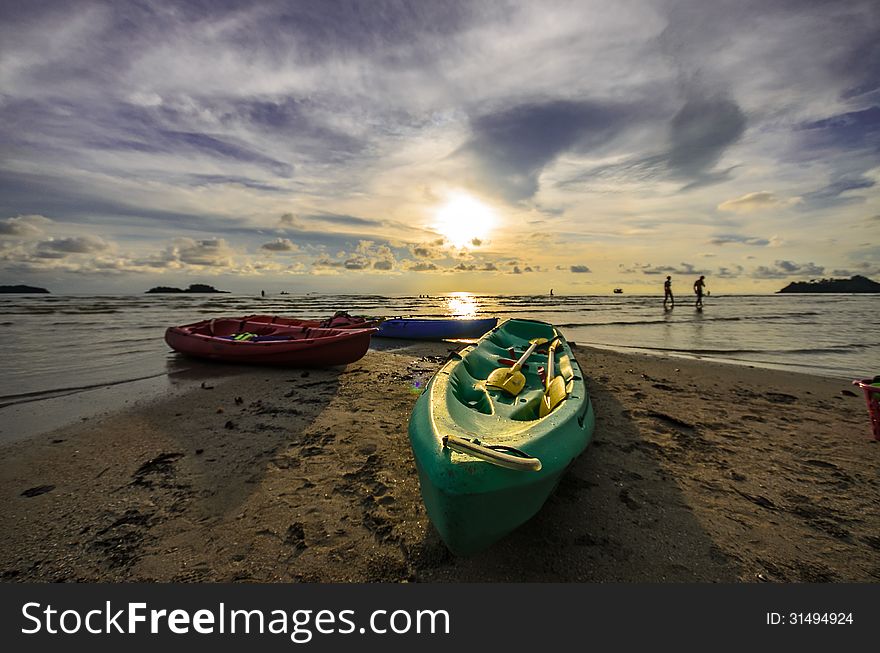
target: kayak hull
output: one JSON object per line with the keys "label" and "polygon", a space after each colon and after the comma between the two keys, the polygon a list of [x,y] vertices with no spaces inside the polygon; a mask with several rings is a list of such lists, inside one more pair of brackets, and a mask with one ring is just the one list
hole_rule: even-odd
{"label": "kayak hull", "polygon": [[[315,367],[343,365],[359,360],[367,352],[374,329],[327,329],[299,326],[268,324],[243,318],[219,318],[166,329],[165,342],[177,352],[194,357],[231,363],[296,367]],[[246,332],[256,335],[254,340],[232,340],[233,335]]]}
{"label": "kayak hull", "polygon": [[394,318],[384,320],[379,326],[377,337],[426,340],[461,339],[478,338],[497,325],[497,318],[466,319],[427,319]]}
{"label": "kayak hull", "polygon": [[[595,426],[595,416],[580,368],[564,338],[557,351],[557,362],[566,356],[568,365],[567,398],[546,417],[538,418],[538,407],[544,390],[536,369],[547,362],[547,353],[535,353],[526,372],[527,385],[519,397],[507,397],[485,386],[485,379],[501,358],[509,357],[508,346],[522,352],[531,338],[552,337],[557,332],[550,324],[527,320],[508,320],[484,336],[477,344],[462,351],[457,359],[450,360],[430,381],[414,407],[409,426],[409,435],[419,476],[421,492],[429,517],[449,549],[457,555],[470,555],[486,548],[527,521],[537,513],[558,484],[569,465],[583,452],[592,438]],[[506,468],[445,447],[442,438],[447,435],[479,440],[482,444],[511,447],[542,462],[539,472]]]}

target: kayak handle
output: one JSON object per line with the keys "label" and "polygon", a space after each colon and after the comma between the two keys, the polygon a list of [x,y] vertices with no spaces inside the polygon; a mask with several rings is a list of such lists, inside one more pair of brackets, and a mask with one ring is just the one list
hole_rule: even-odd
{"label": "kayak handle", "polygon": [[[476,439],[469,439],[454,435],[447,435],[442,438],[443,447],[457,452],[471,455],[498,466],[518,471],[540,471],[543,466],[540,460],[511,447],[501,446],[488,446],[481,443]],[[513,455],[503,450],[515,452],[520,455]]]}

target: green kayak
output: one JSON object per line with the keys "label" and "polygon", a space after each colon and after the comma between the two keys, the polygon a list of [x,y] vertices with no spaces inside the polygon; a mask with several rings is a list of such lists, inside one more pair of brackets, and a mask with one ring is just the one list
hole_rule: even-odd
{"label": "green kayak", "polygon": [[[462,556],[477,552],[509,533],[536,514],[557,485],[568,465],[586,448],[593,435],[595,419],[583,376],[568,344],[550,323],[511,318],[485,334],[478,342],[455,355],[432,378],[417,401],[409,422],[409,435],[419,475],[422,496],[430,518],[451,551]],[[497,368],[508,368],[530,348],[530,342],[538,346],[524,364],[525,386],[515,395],[486,381]],[[553,388],[564,388],[548,415],[541,405],[549,391],[539,374],[549,368],[548,355],[554,348],[553,377],[562,376]]]}

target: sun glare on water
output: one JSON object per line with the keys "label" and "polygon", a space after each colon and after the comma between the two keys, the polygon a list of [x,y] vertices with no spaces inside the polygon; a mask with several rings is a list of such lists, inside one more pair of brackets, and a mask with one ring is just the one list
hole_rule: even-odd
{"label": "sun glare on water", "polygon": [[488,236],[495,224],[496,220],[493,209],[470,195],[463,193],[456,193],[449,196],[446,203],[436,209],[434,228],[456,247],[478,245],[474,240],[482,241]]}
{"label": "sun glare on water", "polygon": [[475,297],[469,293],[465,292],[452,292],[447,299],[447,307],[450,315],[460,318],[475,318],[479,309],[479,305]]}

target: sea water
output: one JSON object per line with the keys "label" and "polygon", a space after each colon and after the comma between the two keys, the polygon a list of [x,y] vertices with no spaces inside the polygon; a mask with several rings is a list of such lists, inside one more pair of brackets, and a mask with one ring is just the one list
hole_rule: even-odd
{"label": "sea water", "polygon": [[[660,296],[517,296],[456,293],[429,297],[361,295],[273,295],[262,297],[223,294],[107,296],[0,295],[0,357],[4,372],[0,377],[0,411],[6,406],[104,387],[185,373],[200,364],[173,353],[162,339],[166,327],[213,317],[258,313],[324,319],[338,310],[374,316],[531,318],[551,322],[571,341],[585,345],[670,356],[681,356],[811,373],[847,379],[880,374],[880,295],[763,295],[706,297],[703,311],[696,311],[691,299],[665,311]],[[389,347],[376,339],[373,346]],[[390,346],[406,347],[399,341]],[[589,371],[589,360],[581,364]]]}

